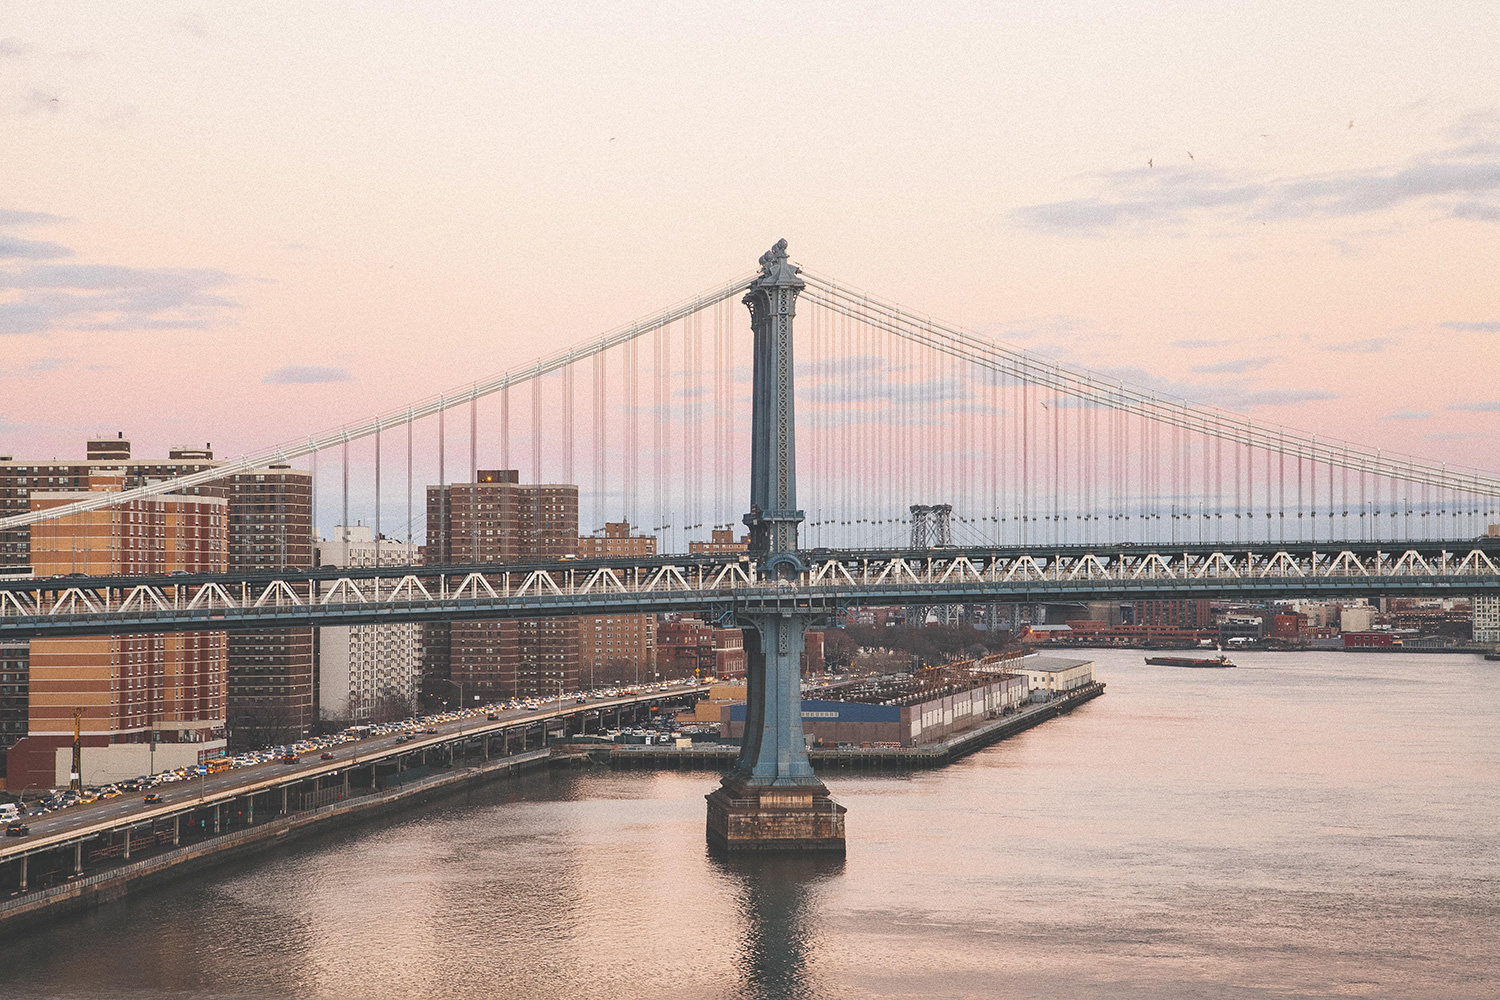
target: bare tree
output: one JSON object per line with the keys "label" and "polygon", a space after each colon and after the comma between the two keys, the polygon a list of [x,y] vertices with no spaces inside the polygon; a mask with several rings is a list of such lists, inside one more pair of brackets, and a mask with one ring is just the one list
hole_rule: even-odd
{"label": "bare tree", "polygon": [[386,692],[377,698],[371,707],[370,722],[376,724],[393,722],[408,718],[415,714],[411,700],[402,694],[391,692]]}
{"label": "bare tree", "polygon": [[292,713],[285,705],[273,703],[253,706],[243,709],[230,719],[229,740],[231,749],[237,750],[284,744],[301,736]]}

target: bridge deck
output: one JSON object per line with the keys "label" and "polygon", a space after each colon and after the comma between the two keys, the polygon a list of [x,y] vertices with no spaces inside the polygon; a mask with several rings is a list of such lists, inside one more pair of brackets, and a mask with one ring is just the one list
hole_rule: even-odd
{"label": "bridge deck", "polygon": [[1130,546],[1059,549],[938,549],[921,552],[807,552],[808,567],[793,580],[766,580],[755,562],[739,556],[658,557],[639,560],[572,561],[479,567],[406,567],[238,577],[64,577],[0,581],[0,636],[173,632],[444,620],[486,620],[580,615],[706,611],[719,620],[773,609],[821,614],[854,605],[983,603],[1184,597],[1262,599],[1281,596],[1358,597],[1406,595],[1457,596],[1500,593],[1500,538],[1474,540],[1324,546],[1314,543],[1226,548],[1185,546],[1168,550]]}

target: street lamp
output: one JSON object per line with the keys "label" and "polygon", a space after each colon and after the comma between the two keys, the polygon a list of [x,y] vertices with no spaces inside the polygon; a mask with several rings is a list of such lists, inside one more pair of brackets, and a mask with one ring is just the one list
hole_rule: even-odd
{"label": "street lamp", "polygon": [[456,688],[458,696],[458,705],[460,709],[466,708],[463,696],[463,682],[459,681],[455,681],[450,678],[436,678],[438,680],[451,685]]}

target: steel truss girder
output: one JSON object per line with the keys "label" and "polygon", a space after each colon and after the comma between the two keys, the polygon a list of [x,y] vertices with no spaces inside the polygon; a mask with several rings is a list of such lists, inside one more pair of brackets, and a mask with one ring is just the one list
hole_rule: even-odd
{"label": "steel truss girder", "polygon": [[1065,554],[943,551],[813,559],[795,580],[764,579],[756,563],[734,560],[685,566],[654,563],[630,569],[563,565],[521,573],[469,571],[456,580],[437,571],[327,580],[286,579],[94,586],[74,578],[32,581],[32,591],[0,590],[0,635],[90,634],[434,620],[673,611],[729,604],[747,613],[773,607],[822,609],[833,604],[932,604],[1038,600],[1037,595],[1105,595],[1127,600],[1154,596],[1257,596],[1493,593],[1500,589],[1500,566],[1485,549],[1411,548],[1362,552],[1305,548],[1193,552],[1110,550]]}

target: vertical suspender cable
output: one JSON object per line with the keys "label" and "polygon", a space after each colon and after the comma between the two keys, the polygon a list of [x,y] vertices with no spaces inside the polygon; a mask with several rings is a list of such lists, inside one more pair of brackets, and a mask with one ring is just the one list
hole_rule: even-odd
{"label": "vertical suspender cable", "polygon": [[604,352],[599,352],[592,357],[592,404],[591,409],[592,429],[591,516],[596,524],[602,525],[607,519],[604,501],[606,486],[607,427],[605,421],[605,413],[607,404],[605,356]]}
{"label": "vertical suspender cable", "polygon": [[373,437],[374,455],[374,492],[375,496],[374,513],[374,564],[377,569],[380,565],[381,534],[381,428],[377,428]]}
{"label": "vertical suspender cable", "polygon": [[341,445],[342,483],[342,495],[341,518],[342,541],[346,551],[349,537],[349,444],[346,439]]}
{"label": "vertical suspender cable", "polygon": [[563,474],[559,482],[571,485],[576,485],[574,457],[574,447],[575,431],[574,364],[569,364],[562,369],[562,394]]}
{"label": "vertical suspender cable", "polygon": [[509,470],[514,469],[510,448],[511,431],[510,420],[510,391],[508,385],[500,391],[500,460],[502,468]]}
{"label": "vertical suspender cable", "polygon": [[1278,541],[1285,542],[1285,456],[1284,435],[1281,435],[1278,441],[1278,516],[1279,528],[1277,536]]}
{"label": "vertical suspender cable", "polygon": [[725,359],[724,354],[724,303],[718,303],[714,308],[713,318],[714,328],[714,389],[711,406],[713,413],[714,498],[713,515],[714,527],[718,526],[727,513],[724,474],[725,443],[724,436],[724,411],[731,404],[725,391],[724,380]]}
{"label": "vertical suspender cable", "polygon": [[469,482],[477,484],[477,395],[471,395],[469,409]]}
{"label": "vertical suspender cable", "polygon": [[[543,379],[538,378],[531,381],[531,459],[533,484],[539,486],[543,483],[542,450]],[[540,547],[542,539],[543,511],[543,493],[539,489],[534,492],[531,504],[531,545]]]}
{"label": "vertical suspender cable", "polygon": [[479,560],[479,520],[477,502],[477,485],[478,481],[477,466],[477,396],[471,394],[469,406],[469,427],[468,440],[469,448],[468,477],[469,511],[468,516],[470,540],[470,562],[475,565]]}
{"label": "vertical suspender cable", "polygon": [[412,411],[408,409],[406,431],[406,523],[407,565],[413,565],[415,549],[413,542],[414,517],[413,508],[413,426],[414,420]]}
{"label": "vertical suspender cable", "polygon": [[310,457],[310,505],[312,524],[312,533],[315,540],[321,538],[318,526],[318,450],[313,450]]}
{"label": "vertical suspender cable", "polygon": [[663,377],[665,332],[659,326],[653,333],[653,368],[654,380],[653,403],[653,497],[655,508],[655,531],[658,538],[658,551],[666,551],[664,532],[666,524],[664,505],[663,462],[664,432],[664,388]]}
{"label": "vertical suspender cable", "polygon": [[623,373],[625,388],[625,441],[623,446],[624,486],[623,519],[639,526],[639,514],[637,508],[638,487],[639,433],[639,345],[635,339],[624,344]]}
{"label": "vertical suspender cable", "polygon": [[[450,543],[448,537],[448,513],[450,508],[445,475],[445,407],[438,410],[438,493],[437,560],[440,565],[450,563]],[[429,538],[429,551],[434,547]]]}

